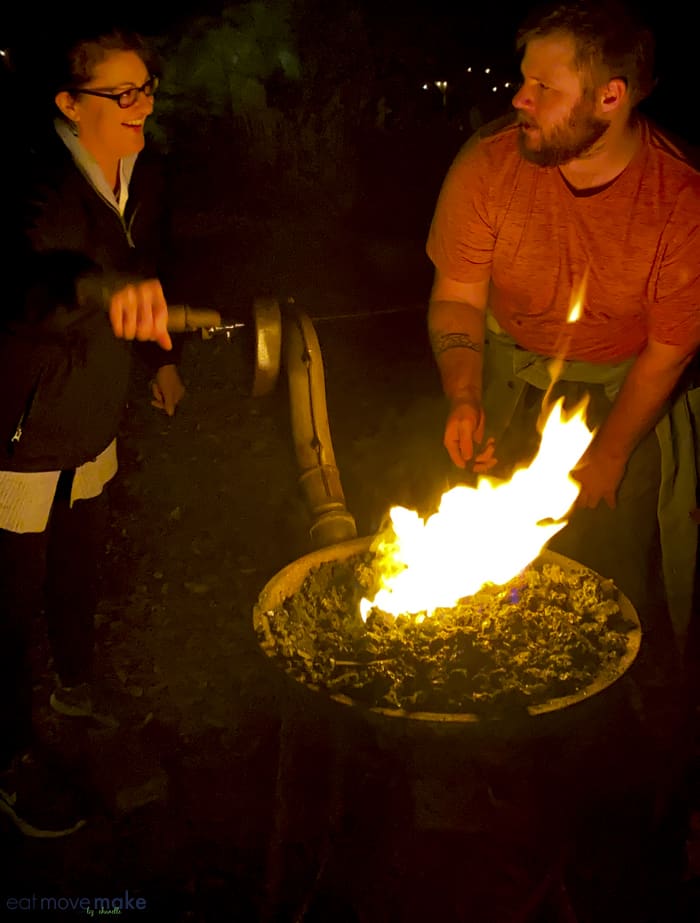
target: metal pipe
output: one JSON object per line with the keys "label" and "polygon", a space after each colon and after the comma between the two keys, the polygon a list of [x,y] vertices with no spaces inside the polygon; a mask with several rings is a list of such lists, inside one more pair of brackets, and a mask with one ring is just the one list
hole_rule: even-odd
{"label": "metal pipe", "polygon": [[[253,312],[256,342],[256,368],[252,396],[268,394],[274,389],[280,364],[280,353],[282,348],[288,378],[291,425],[296,457],[300,470],[299,483],[311,517],[310,535],[313,548],[325,547],[356,537],[357,531],[355,520],[346,508],[344,495],[334,455],[327,414],[324,371],[319,342],[311,318],[289,302],[282,322],[278,303],[273,299],[256,299]],[[247,325],[243,323],[222,324],[221,314],[213,310],[192,308],[187,305],[171,305],[169,309],[168,330],[176,332],[201,331],[204,338],[222,334],[229,338],[234,331]]]}
{"label": "metal pipe", "polygon": [[[220,313],[214,310],[193,308],[188,305],[169,305],[168,310],[168,331],[173,332],[188,332],[207,329],[218,329],[222,327],[222,319]],[[237,328],[243,324],[235,324]]]}
{"label": "metal pipe", "polygon": [[289,387],[290,415],[295,452],[300,470],[299,482],[312,519],[310,534],[313,547],[318,548],[344,541],[356,537],[357,531],[355,520],[346,508],[344,495],[334,455],[328,420],[323,362],[316,332],[308,315],[289,305],[283,319],[283,352]]}

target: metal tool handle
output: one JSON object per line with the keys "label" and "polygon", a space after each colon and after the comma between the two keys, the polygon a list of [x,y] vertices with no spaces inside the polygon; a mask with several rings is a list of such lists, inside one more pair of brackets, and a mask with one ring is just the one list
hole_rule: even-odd
{"label": "metal tool handle", "polygon": [[173,332],[183,332],[194,331],[207,328],[219,327],[223,324],[220,313],[211,309],[201,309],[193,308],[187,305],[168,305],[168,331]]}

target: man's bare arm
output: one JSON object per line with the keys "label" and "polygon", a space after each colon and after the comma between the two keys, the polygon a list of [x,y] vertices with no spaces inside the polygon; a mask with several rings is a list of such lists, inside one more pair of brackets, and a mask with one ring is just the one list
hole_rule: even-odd
{"label": "man's bare arm", "polygon": [[573,476],[583,484],[579,504],[594,508],[602,498],[611,506],[615,506],[615,495],[629,458],[636,447],[655,425],[684,370],[693,358],[694,350],[649,341],[632,366],[609,414]]}
{"label": "man's bare arm", "polygon": [[619,455],[627,459],[642,439],[655,425],[684,370],[693,358],[694,350],[649,341],[632,366],[608,416],[596,438],[601,448],[612,455]]}
{"label": "man's bare arm", "polygon": [[454,463],[462,468],[474,457],[475,447],[483,439],[484,419],[481,405],[482,393],[483,351],[485,331],[485,314],[488,292],[488,280],[482,283],[460,283],[436,273],[429,309],[429,331],[431,343],[441,377],[444,391],[451,405],[445,429],[444,443]]}
{"label": "man's bare arm", "polygon": [[485,315],[489,285],[488,280],[478,283],[461,283],[450,279],[436,272],[430,300],[428,323],[431,344],[441,376],[445,394],[453,403],[463,399],[476,399],[480,404],[482,389],[483,351],[485,329]]}

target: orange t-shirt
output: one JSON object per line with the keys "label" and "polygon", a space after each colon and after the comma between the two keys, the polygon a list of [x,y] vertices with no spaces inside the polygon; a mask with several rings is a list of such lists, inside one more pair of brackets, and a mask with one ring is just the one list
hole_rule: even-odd
{"label": "orange t-shirt", "polygon": [[[491,278],[490,309],[500,325],[520,346],[543,355],[564,354],[566,358],[595,362],[617,362],[639,354],[649,338],[664,344],[694,348],[700,345],[700,175],[658,129],[643,120],[641,145],[630,164],[613,182],[594,193],[577,194],[567,185],[558,168],[543,168],[525,161],[519,154],[515,124],[496,127],[463,147],[445,178],[431,226],[426,252],[443,276],[465,283]],[[566,324],[574,295],[587,273],[582,316],[576,323]]]}

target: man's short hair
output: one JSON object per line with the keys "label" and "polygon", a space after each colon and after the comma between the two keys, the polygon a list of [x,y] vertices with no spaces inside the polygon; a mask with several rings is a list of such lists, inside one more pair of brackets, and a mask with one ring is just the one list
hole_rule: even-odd
{"label": "man's short hair", "polygon": [[584,77],[584,86],[591,89],[614,78],[623,78],[633,107],[651,93],[655,85],[654,66],[655,43],[653,33],[632,10],[616,0],[572,0],[564,3],[551,3],[534,11],[525,21],[517,34],[516,49],[521,52],[531,40],[559,34],[570,36],[575,44],[574,64]]}

